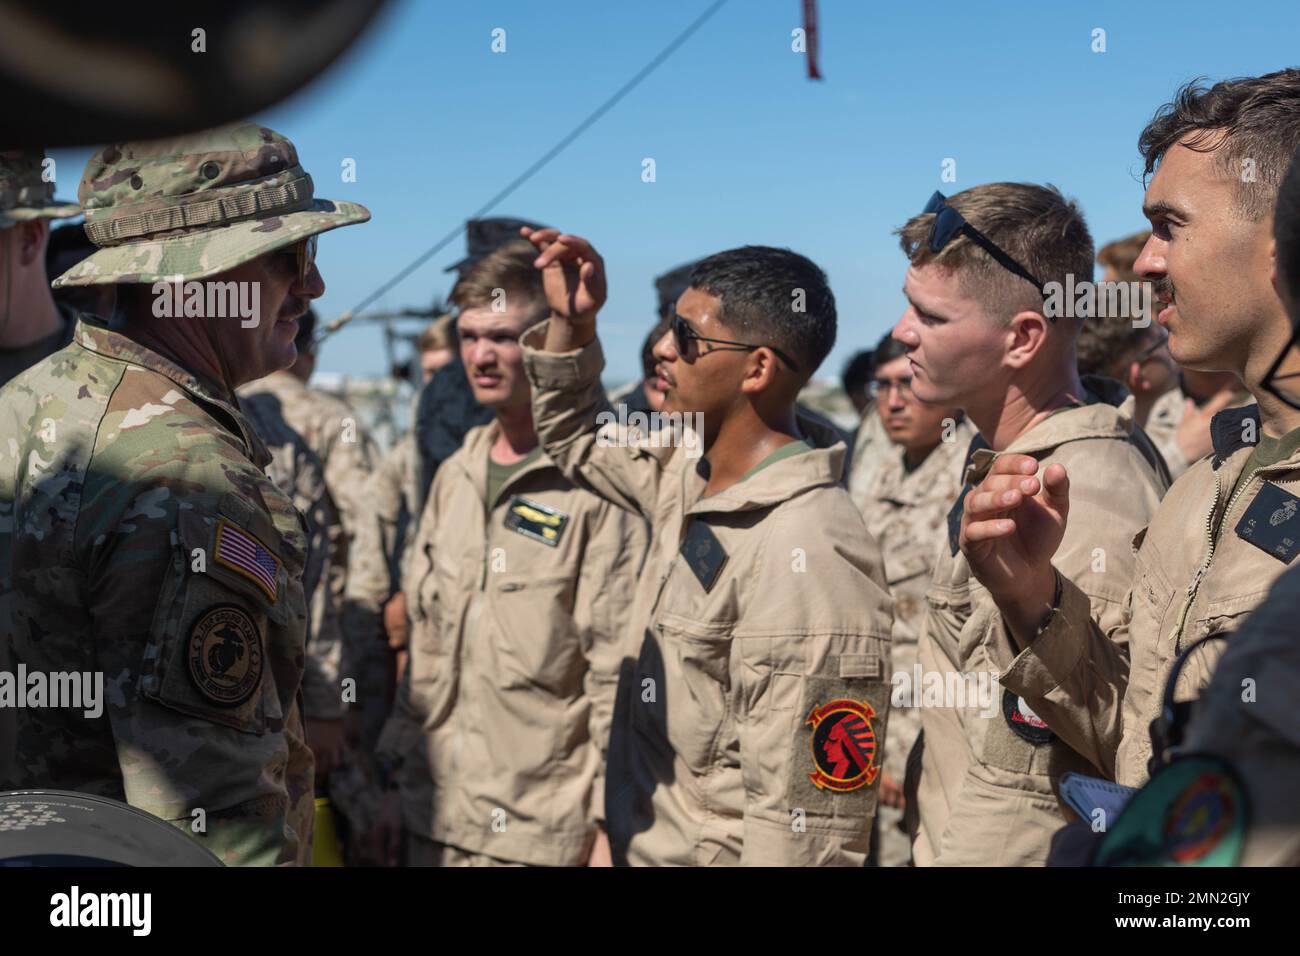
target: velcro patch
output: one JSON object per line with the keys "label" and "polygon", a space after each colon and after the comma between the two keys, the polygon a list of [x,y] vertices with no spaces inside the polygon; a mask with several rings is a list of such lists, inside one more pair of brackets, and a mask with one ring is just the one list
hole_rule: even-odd
{"label": "velcro patch", "polygon": [[1100,866],[1234,866],[1239,862],[1250,817],[1248,796],[1234,767],[1223,759],[1211,755],[1187,754],[1158,769],[1148,782],[1129,802],[1105,834],[1093,862]]}
{"label": "velcro patch", "polygon": [[568,521],[568,516],[557,510],[517,495],[511,498],[504,521],[505,527],[552,547],[557,547]]}
{"label": "velcro patch", "polygon": [[728,556],[710,527],[697,518],[690,520],[690,526],[680,549],[681,554],[705,591],[709,592],[715,583],[718,575]]}
{"label": "velcro patch", "polygon": [[235,604],[217,604],[202,612],[191,627],[187,650],[190,677],[205,699],[220,706],[235,707],[245,703],[260,685],[263,668],[262,638],[254,621],[244,609]]}
{"label": "velcro patch", "polygon": [[1018,736],[1036,746],[1047,743],[1054,739],[1054,733],[1048,726],[1029,706],[1022,697],[1016,695],[1008,689],[1004,691],[1002,706],[1004,717],[1009,728]]}
{"label": "velcro patch", "polygon": [[1238,536],[1285,563],[1290,563],[1300,543],[1300,500],[1284,491],[1276,485],[1266,481],[1242,517],[1235,530]]}
{"label": "velcro patch", "polygon": [[[787,793],[789,807],[824,813],[870,813],[874,804],[883,753],[890,687],[885,681],[862,678],[840,678],[811,675],[803,678],[803,698],[792,740],[793,749]],[[866,806],[850,810],[850,805],[865,802]]]}
{"label": "velcro patch", "polygon": [[281,561],[256,538],[228,520],[222,518],[218,523],[214,560],[254,582],[274,604],[278,599],[278,578]]}

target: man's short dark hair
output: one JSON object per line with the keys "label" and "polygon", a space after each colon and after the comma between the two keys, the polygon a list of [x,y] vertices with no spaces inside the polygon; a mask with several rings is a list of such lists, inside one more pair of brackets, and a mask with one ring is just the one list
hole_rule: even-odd
{"label": "man's short dark hair", "polygon": [[879,342],[875,350],[875,369],[898,358],[906,356],[908,349],[906,344],[892,337],[891,333],[886,333]]}
{"label": "man's short dark hair", "polygon": [[1233,179],[1238,208],[1249,221],[1257,221],[1272,211],[1277,189],[1295,151],[1300,145],[1300,69],[1287,69],[1263,75],[1221,81],[1207,88],[1203,79],[1192,80],[1180,88],[1172,101],[1161,107],[1140,135],[1138,147],[1145,161],[1145,175],[1150,176],[1169,149],[1187,136],[1186,147],[1199,152],[1216,151],[1215,163],[1223,174]]}
{"label": "man's short dark hair", "polygon": [[759,246],[746,246],[711,255],[697,263],[690,276],[690,287],[718,297],[721,303],[717,319],[745,342],[778,347],[800,365],[797,374],[807,381],[834,347],[837,317],[835,301],[824,272],[813,261],[788,249]]}
{"label": "man's short dark hair", "polygon": [[842,386],[845,392],[849,394],[858,391],[865,391],[869,385],[875,366],[874,352],[870,350],[862,350],[855,353],[845,365],[841,376]]}
{"label": "man's short dark hair", "polygon": [[1130,364],[1152,340],[1153,326],[1137,327],[1127,318],[1094,316],[1084,320],[1076,344],[1077,367],[1080,375],[1096,375],[1118,379],[1123,378]]}
{"label": "man's short dark hair", "polygon": [[1280,281],[1286,289],[1293,304],[1300,305],[1300,151],[1296,151],[1278,190],[1274,224],[1274,234],[1276,242],[1277,270]]}

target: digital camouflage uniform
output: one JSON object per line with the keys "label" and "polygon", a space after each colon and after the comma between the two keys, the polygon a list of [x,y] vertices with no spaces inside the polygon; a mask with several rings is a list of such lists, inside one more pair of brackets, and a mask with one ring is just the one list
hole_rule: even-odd
{"label": "digital camouflage uniform", "polygon": [[881,421],[875,400],[867,404],[856,433],[849,461],[849,470],[846,486],[854,503],[862,511],[868,500],[869,491],[877,471],[892,445]]}
{"label": "digital camouflage uniform", "polygon": [[[96,672],[104,675],[105,711],[99,719],[70,708],[19,709],[16,764],[0,788],[61,788],[115,797],[176,824],[232,864],[308,863],[311,854],[313,764],[304,739],[301,698],[307,615],[301,577],[307,557],[304,518],[264,472],[272,456],[225,389],[130,339],[130,320],[120,332],[83,317],[73,342],[0,390],[0,642],[28,672]],[[101,248],[56,281],[72,285],[206,279],[314,234],[370,218],[362,206],[315,199],[292,143],[267,128],[246,125],[146,143],[110,144],[91,157],[80,190],[88,236]]]}
{"label": "digital camouflage uniform", "polygon": [[[866,527],[881,549],[886,579],[895,604],[891,644],[893,674],[912,675],[917,658],[917,645],[927,606],[925,599],[938,550],[947,542],[947,516],[961,490],[963,460],[976,431],[964,419],[952,429],[914,470],[906,470],[903,447],[888,444],[861,506]],[[892,699],[883,766],[901,787],[904,780],[907,758],[921,727],[919,710],[907,699]],[[905,865],[911,857],[911,840],[902,828],[903,811],[882,805],[878,811],[880,840],[879,863],[883,866]]]}
{"label": "digital camouflage uniform", "polygon": [[326,574],[330,565],[343,559],[339,513],[325,485],[323,464],[302,437],[285,421],[278,402],[268,393],[246,393],[247,386],[238,390],[241,408],[273,455],[268,475],[304,516],[308,539],[308,557],[303,574],[303,591],[309,611],[308,653],[303,683],[304,713],[308,720],[337,720],[344,716],[340,683],[343,645],[338,601],[329,588]]}
{"label": "digital camouflage uniform", "polygon": [[[0,150],[0,231],[35,219],[56,220],[80,215],[80,207],[75,204],[56,202],[54,198],[55,183],[43,179],[45,156],[43,150]],[[59,309],[63,322],[58,330],[35,342],[26,343],[19,347],[0,347],[0,387],[24,370],[65,345],[71,338],[76,316],[63,309]],[[6,274],[4,263],[0,259],[0,333],[10,320],[9,311],[12,278]]]}

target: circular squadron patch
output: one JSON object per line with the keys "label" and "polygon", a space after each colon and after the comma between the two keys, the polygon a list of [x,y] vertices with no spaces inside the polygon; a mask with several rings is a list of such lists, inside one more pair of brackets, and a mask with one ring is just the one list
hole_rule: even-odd
{"label": "circular squadron patch", "polygon": [[871,720],[876,714],[868,702],[837,698],[812,709],[805,722],[813,727],[811,746],[815,772],[808,777],[816,787],[837,792],[850,792],[873,783],[878,773],[876,736]]}
{"label": "circular squadron patch", "polygon": [[261,635],[249,614],[236,604],[223,604],[213,606],[201,614],[192,626],[188,647],[189,673],[200,693],[211,702],[224,706],[237,706],[247,701],[260,684],[263,666]]}
{"label": "circular squadron patch", "polygon": [[1011,730],[1017,735],[1036,746],[1052,741],[1054,735],[1048,726],[1029,706],[1022,697],[1014,694],[1009,690],[1005,690],[1003,700],[1004,717]]}

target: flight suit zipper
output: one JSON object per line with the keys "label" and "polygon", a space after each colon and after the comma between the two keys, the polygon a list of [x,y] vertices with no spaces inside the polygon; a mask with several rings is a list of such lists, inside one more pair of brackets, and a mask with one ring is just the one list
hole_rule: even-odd
{"label": "flight suit zipper", "polygon": [[1195,573],[1187,588],[1187,597],[1182,607],[1176,626],[1169,636],[1176,648],[1185,627],[1187,616],[1194,601],[1200,585],[1210,566],[1217,548],[1217,536],[1235,504],[1252,484],[1259,469],[1255,468],[1238,484],[1237,489],[1230,498],[1216,529],[1214,522],[1215,512],[1222,493],[1222,477],[1216,473],[1216,483],[1214,496],[1206,520],[1206,532],[1208,543],[1208,550],[1202,563]]}

